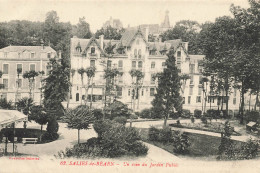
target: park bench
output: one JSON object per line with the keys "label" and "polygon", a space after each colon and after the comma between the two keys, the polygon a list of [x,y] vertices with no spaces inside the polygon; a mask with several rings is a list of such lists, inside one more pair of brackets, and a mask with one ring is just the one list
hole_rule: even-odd
{"label": "park bench", "polygon": [[33,144],[37,143],[38,139],[39,138],[22,138],[22,142],[23,144],[30,143],[35,143]]}

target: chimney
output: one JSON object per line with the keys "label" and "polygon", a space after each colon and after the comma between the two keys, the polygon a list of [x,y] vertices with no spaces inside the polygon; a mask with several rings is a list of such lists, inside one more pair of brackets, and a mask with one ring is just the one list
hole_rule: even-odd
{"label": "chimney", "polygon": [[182,42],[183,46],[188,53],[188,42],[183,42],[183,44]]}
{"label": "chimney", "polygon": [[100,41],[100,46],[103,51],[103,45],[104,39],[104,35],[100,35],[99,37]]}
{"label": "chimney", "polygon": [[145,38],[148,43],[149,30],[149,27],[146,27],[145,30]]}

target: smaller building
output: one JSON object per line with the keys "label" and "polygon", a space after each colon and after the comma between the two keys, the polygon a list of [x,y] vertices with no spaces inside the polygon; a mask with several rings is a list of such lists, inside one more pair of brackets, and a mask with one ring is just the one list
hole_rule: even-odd
{"label": "smaller building", "polygon": [[[46,77],[50,68],[48,64],[50,58],[54,58],[56,55],[56,51],[49,46],[45,46],[10,46],[0,49],[0,69],[3,73],[0,83],[4,86],[0,90],[0,98],[5,98],[14,102],[24,97],[29,97],[29,92],[30,92],[28,79],[23,79],[23,74],[27,71],[33,70],[37,72],[44,71],[44,75],[40,75],[36,77],[32,87],[33,89],[33,98],[36,103],[40,103],[41,95],[40,89],[42,86],[41,80]],[[17,70],[20,69],[21,73],[19,75]]]}

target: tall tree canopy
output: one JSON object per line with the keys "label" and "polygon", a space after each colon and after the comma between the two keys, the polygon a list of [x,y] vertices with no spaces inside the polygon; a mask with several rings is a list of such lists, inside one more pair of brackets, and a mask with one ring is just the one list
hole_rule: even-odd
{"label": "tall tree canopy", "polygon": [[123,28],[120,30],[114,28],[110,26],[109,26],[105,28],[101,27],[103,28],[100,29],[96,31],[95,36],[97,38],[99,38],[100,35],[104,35],[104,39],[109,39],[120,40],[124,31],[126,30]]}
{"label": "tall tree canopy", "polygon": [[88,23],[86,22],[85,17],[81,17],[83,18],[79,18],[79,21],[77,25],[75,26],[73,26],[73,30],[72,31],[73,35],[75,35],[79,38],[83,38],[87,39],[91,38],[92,34],[90,30],[90,27]]}

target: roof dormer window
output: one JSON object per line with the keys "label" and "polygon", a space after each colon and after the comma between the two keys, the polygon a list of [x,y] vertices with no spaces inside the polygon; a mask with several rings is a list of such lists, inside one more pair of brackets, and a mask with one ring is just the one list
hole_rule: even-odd
{"label": "roof dormer window", "polygon": [[95,54],[95,47],[91,47],[91,54]]}
{"label": "roof dormer window", "polygon": [[31,53],[31,58],[35,58],[35,53]]}

